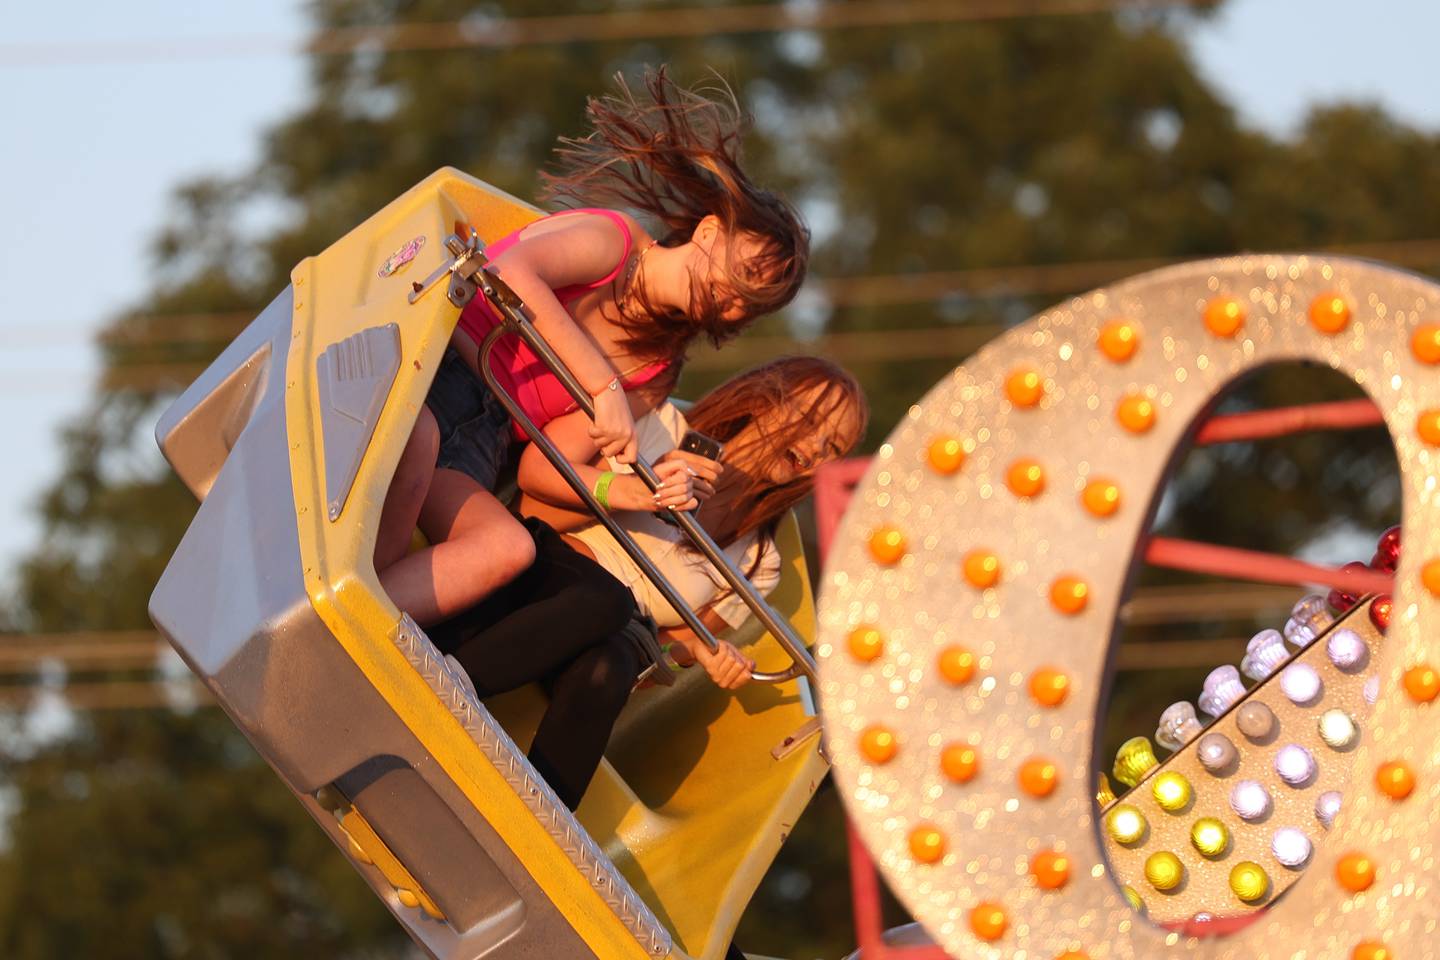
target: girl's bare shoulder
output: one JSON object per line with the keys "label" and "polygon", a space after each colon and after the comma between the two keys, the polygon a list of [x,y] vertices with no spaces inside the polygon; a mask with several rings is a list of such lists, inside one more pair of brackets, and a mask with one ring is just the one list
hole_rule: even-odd
{"label": "girl's bare shoulder", "polygon": [[548,217],[533,223],[522,231],[513,247],[500,257],[525,262],[547,279],[558,285],[590,282],[612,272],[625,250],[625,238],[618,224],[611,217],[587,211],[578,211]]}
{"label": "girl's bare shoulder", "polygon": [[624,211],[615,210],[611,212],[620,218],[628,228],[634,247],[637,251],[642,250],[655,240],[643,224],[630,214]]}
{"label": "girl's bare shoulder", "polygon": [[648,231],[637,219],[625,211],[606,209],[578,209],[573,211],[564,211],[542,218],[525,227],[519,237],[520,242],[528,242],[545,236],[562,234],[579,235],[590,235],[623,243],[624,237],[620,224],[628,231],[633,243],[637,245],[648,244],[652,239]]}

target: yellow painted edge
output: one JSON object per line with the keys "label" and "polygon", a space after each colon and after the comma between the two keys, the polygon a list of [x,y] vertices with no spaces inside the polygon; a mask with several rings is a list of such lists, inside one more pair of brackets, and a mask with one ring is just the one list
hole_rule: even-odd
{"label": "yellow painted edge", "polygon": [[[650,957],[644,949],[484,755],[390,640],[399,623],[399,612],[383,592],[370,564],[351,556],[332,556],[327,548],[332,528],[325,518],[317,383],[313,373],[316,358],[314,296],[297,299],[294,331],[287,358],[286,421],[300,553],[307,595],[317,615],[390,707],[512,851],[524,851],[523,864],[541,890],[590,949],[603,960]],[[456,174],[442,170],[391,204],[413,205],[418,191],[435,192]],[[314,257],[302,261],[291,274],[297,290],[314,277]],[[421,302],[430,307],[444,294],[438,291]]]}

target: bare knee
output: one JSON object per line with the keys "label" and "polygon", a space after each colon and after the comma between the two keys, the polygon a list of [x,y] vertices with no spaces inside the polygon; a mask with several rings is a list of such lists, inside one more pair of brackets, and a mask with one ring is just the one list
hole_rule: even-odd
{"label": "bare knee", "polygon": [[457,578],[453,581],[458,592],[458,610],[478,602],[490,593],[519,577],[533,564],[536,554],[535,544],[528,531],[512,517],[506,515],[499,522],[467,528],[459,539],[450,541],[451,545],[463,549],[463,557],[457,556],[450,564],[445,576]]}
{"label": "bare knee", "polygon": [[497,560],[497,566],[507,582],[527,571],[536,559],[536,545],[529,531],[517,521],[512,521],[496,531],[493,539],[487,538]]}

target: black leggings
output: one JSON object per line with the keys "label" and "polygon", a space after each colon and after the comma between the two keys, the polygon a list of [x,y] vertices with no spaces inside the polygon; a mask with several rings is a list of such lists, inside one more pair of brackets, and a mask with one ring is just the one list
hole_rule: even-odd
{"label": "black leggings", "polygon": [[535,735],[529,754],[532,763],[570,810],[576,809],[598,766],[611,732],[643,665],[637,649],[622,633],[636,609],[631,591],[595,562],[571,549],[550,526],[532,518],[524,521],[537,546],[533,566],[472,609],[428,631],[439,648],[457,658],[483,699],[539,680],[552,697]]}

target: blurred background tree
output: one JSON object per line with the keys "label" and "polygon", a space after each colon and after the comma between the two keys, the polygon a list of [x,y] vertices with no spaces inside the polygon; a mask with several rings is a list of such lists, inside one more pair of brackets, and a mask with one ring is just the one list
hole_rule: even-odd
{"label": "blurred background tree", "polygon": [[[797,304],[722,353],[696,355],[680,391],[689,396],[777,349],[820,349],[855,369],[875,406],[871,448],[927,386],[997,332],[1056,300],[1161,261],[1259,249],[1397,242],[1376,250],[1422,271],[1440,272],[1438,246],[1399,242],[1440,236],[1440,142],[1367,107],[1319,109],[1290,140],[1248,130],[1193,69],[1183,32],[1206,5],[1164,13],[1121,13],[649,39],[533,43],[501,48],[392,49],[378,36],[349,50],[337,30],[402,23],[483,32],[510,18],[574,13],[558,0],[478,7],[458,0],[316,0],[309,105],[268,132],[260,164],[243,178],[195,180],[176,190],[177,214],[156,240],[152,296],[114,319],[101,341],[106,364],[89,411],[64,433],[65,466],[42,503],[46,546],[22,563],[7,626],[36,635],[148,630],[147,597],[195,507],[156,455],[149,432],[161,408],[288,280],[288,271],[439,166],[454,165],[528,198],[556,135],[580,132],[585,96],[605,91],[610,75],[668,61],[681,81],[702,82],[714,67],[756,116],[748,154],[757,178],[794,196],[816,228],[815,280]],[[59,737],[36,737],[37,712],[0,714],[0,811],[10,809],[0,856],[0,955],[21,960],[187,957],[400,957],[412,951],[388,916],[218,710],[144,709],[117,693]],[[1158,514],[1164,532],[1290,553],[1313,547],[1338,531],[1376,531],[1399,518],[1393,458],[1381,430],[1194,451],[1181,465]],[[841,811],[828,790],[800,824],[743,922],[738,940],[750,950],[788,957],[836,956],[851,948]],[[1108,715],[1107,743],[1150,730],[1162,706],[1195,691],[1206,668],[1196,661],[1152,673],[1145,684],[1119,682]],[[1241,385],[1225,403],[1229,409],[1355,396],[1340,379],[1288,367]],[[1125,642],[1236,636],[1266,622],[1249,613],[1184,626],[1131,626]],[[127,670],[71,668],[70,677],[126,689],[157,684],[154,658]],[[32,681],[52,708],[68,676],[53,665]],[[256,236],[243,227],[259,209],[275,225]],[[1147,570],[1142,585],[1183,583],[1189,579]],[[591,0],[587,13],[637,8]]]}

